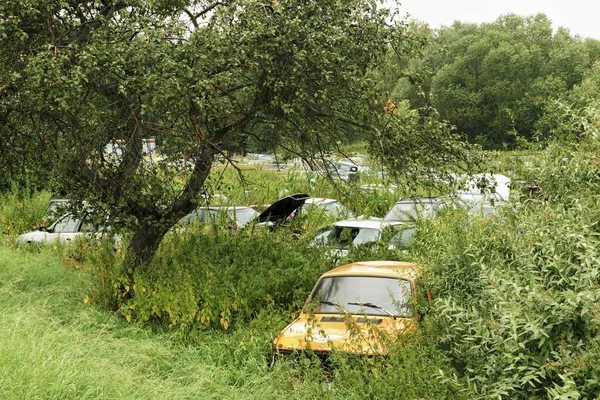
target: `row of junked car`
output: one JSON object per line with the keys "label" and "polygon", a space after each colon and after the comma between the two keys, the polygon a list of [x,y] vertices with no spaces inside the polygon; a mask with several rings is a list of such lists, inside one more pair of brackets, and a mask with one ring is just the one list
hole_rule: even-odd
{"label": "row of junked car", "polygon": [[[340,257],[347,255],[349,248],[386,239],[389,249],[407,246],[415,233],[414,221],[421,217],[438,217],[444,209],[460,206],[475,214],[480,214],[486,217],[494,213],[498,206],[504,204],[505,199],[497,193],[485,194],[470,192],[459,192],[453,196],[439,197],[419,197],[402,199],[395,203],[384,218],[354,218],[353,212],[335,199],[315,198],[303,193],[288,195],[274,203],[261,212],[249,206],[201,206],[181,219],[174,229],[181,231],[194,222],[206,225],[225,220],[231,227],[242,229],[248,225],[273,228],[281,224],[316,211],[326,214],[330,220],[338,220],[333,224],[322,228],[316,235],[311,244],[313,246],[332,246],[331,254]],[[90,209],[86,208],[80,217],[71,212],[66,212],[47,227],[40,227],[34,231],[19,235],[18,244],[36,242],[52,243],[57,241],[70,242],[81,236],[91,238],[107,234],[111,229],[93,223]],[[53,200],[50,205],[51,209],[56,202],[66,203],[66,200]],[[121,238],[115,237],[115,243]]]}
{"label": "row of junked car", "polygon": [[[384,261],[363,261],[340,266],[322,275],[316,283],[299,315],[274,338],[271,345],[272,360],[279,356],[302,353],[308,350],[325,360],[333,351],[371,356],[376,354],[387,355],[391,344],[415,329],[420,318],[419,311],[427,308],[418,308],[419,302],[431,303],[432,295],[420,281],[421,266],[410,262]],[[381,232],[382,227],[399,227],[399,233],[404,235],[404,242],[390,243],[390,247],[408,243],[414,232],[414,226],[406,225],[408,221],[421,216],[437,217],[446,207],[464,206],[468,212],[486,217],[492,215],[498,207],[503,205],[506,199],[498,194],[486,195],[470,192],[463,192],[450,197],[405,199],[398,201],[382,220],[349,220],[337,222],[334,227],[317,235],[315,241],[324,236],[330,238],[340,236],[339,232],[346,228],[358,229],[354,244],[375,240],[376,234],[366,234],[367,230]]]}
{"label": "row of junked car", "polygon": [[[322,275],[314,286],[304,307],[298,316],[276,336],[272,343],[272,355],[295,353],[309,349],[318,355],[326,357],[334,350],[358,354],[387,354],[390,342],[415,329],[418,317],[418,301],[431,301],[431,294],[419,283],[420,267],[414,263],[390,261],[364,261],[341,266]],[[386,244],[391,248],[404,246],[410,242],[415,230],[415,220],[421,217],[438,217],[446,209],[462,206],[469,212],[487,217],[507,201],[508,193],[499,192],[486,194],[475,191],[463,191],[450,196],[408,198],[397,201],[382,219],[353,218],[352,213],[339,202],[332,199],[313,198],[305,194],[289,195],[269,206],[261,213],[253,208],[244,206],[200,207],[180,220],[178,225],[184,227],[196,221],[205,225],[225,217],[234,228],[243,229],[248,225],[273,227],[314,210],[320,210],[334,219],[344,218],[318,232],[312,242],[311,246],[330,246],[333,255],[344,256],[350,247],[380,241],[386,237],[385,232],[391,232]],[[68,212],[49,227],[40,231],[46,235],[44,241],[62,240],[59,235],[63,233],[72,239],[77,231],[91,235],[95,231],[85,219],[79,219]],[[18,239],[23,242],[33,238],[27,234]]]}
{"label": "row of junked car", "polygon": [[[352,212],[335,199],[313,198],[306,194],[293,194],[284,197],[267,207],[261,212],[257,211],[256,207],[242,206],[200,206],[182,218],[173,229],[178,232],[185,231],[187,226],[193,223],[209,225],[223,220],[231,227],[241,229],[249,224],[271,228],[284,221],[288,221],[303,213],[308,213],[315,209],[320,210],[331,218],[337,219],[343,216],[353,216]],[[73,242],[77,237],[94,238],[110,233],[108,223],[99,222],[93,218],[93,209],[84,205],[79,213],[68,211],[69,203],[68,199],[52,199],[48,206],[48,214],[45,220],[50,220],[48,227],[43,224],[33,231],[22,234],[18,239],[18,244],[35,243]]]}

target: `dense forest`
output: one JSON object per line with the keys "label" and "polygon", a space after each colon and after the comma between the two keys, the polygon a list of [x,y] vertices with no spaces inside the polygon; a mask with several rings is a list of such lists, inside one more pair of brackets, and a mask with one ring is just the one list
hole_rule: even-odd
{"label": "dense forest", "polygon": [[416,20],[406,28],[422,42],[421,52],[397,61],[390,59],[384,77],[386,88],[394,101],[408,101],[412,108],[420,109],[430,106],[441,118],[450,122],[469,140],[489,149],[512,149],[562,136],[565,130],[563,125],[569,118],[569,113],[576,113],[596,103],[598,99],[598,75],[600,55],[600,40],[571,35],[564,27],[555,27],[545,15],[523,16],[508,14],[491,23],[473,24],[456,21],[453,25],[434,30]]}

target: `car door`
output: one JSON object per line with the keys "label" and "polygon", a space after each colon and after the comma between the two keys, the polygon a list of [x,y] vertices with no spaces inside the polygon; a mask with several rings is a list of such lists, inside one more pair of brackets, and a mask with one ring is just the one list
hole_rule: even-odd
{"label": "car door", "polygon": [[51,243],[58,241],[69,242],[74,241],[77,236],[80,235],[80,231],[82,220],[74,215],[72,214],[66,214],[54,223],[50,228],[46,234],[46,242]]}

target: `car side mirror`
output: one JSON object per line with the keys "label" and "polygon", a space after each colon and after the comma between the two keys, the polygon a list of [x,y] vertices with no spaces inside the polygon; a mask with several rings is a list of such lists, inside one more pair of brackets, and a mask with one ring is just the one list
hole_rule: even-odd
{"label": "car side mirror", "polygon": [[45,226],[39,226],[37,229],[42,232],[47,232],[48,230],[49,229]]}

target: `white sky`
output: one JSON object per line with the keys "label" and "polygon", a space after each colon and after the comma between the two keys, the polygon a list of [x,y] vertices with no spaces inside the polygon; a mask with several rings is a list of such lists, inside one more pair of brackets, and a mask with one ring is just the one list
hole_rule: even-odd
{"label": "white sky", "polygon": [[[600,40],[600,1],[596,0],[502,0],[498,1],[482,0],[400,0],[400,13],[403,17],[408,12],[413,18],[427,23],[433,28],[438,28],[443,25],[448,26],[455,21],[480,23],[485,22],[492,22],[500,16],[509,13],[513,13],[525,16],[541,13],[546,14],[551,21],[555,30],[559,25],[568,28],[573,35],[578,34],[583,37],[590,37]],[[386,0],[387,5],[395,4],[393,0]]]}

